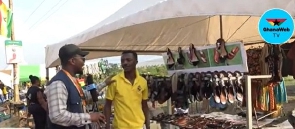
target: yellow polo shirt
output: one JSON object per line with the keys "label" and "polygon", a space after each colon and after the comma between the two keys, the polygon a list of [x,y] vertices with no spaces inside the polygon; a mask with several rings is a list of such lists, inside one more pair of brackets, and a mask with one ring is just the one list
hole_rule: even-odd
{"label": "yellow polo shirt", "polygon": [[114,129],[142,129],[144,125],[145,119],[144,114],[142,110],[142,103],[141,105],[142,100],[147,100],[148,98],[148,92],[147,81],[143,77],[139,75],[138,70],[137,72],[137,76],[135,80],[133,85],[125,78],[124,73],[125,72],[122,72],[117,75],[113,77],[113,80],[116,80],[116,82],[109,86],[108,86],[106,95],[106,99],[111,100],[113,101],[114,111],[114,118],[113,125]]}

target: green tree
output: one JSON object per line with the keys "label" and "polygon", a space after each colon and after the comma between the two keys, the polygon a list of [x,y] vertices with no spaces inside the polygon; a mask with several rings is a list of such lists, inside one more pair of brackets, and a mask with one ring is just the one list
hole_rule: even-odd
{"label": "green tree", "polygon": [[[109,76],[114,75],[122,71],[122,67],[121,69],[120,64],[110,63],[103,59],[101,59],[98,63],[98,65],[99,69],[103,71],[103,73],[98,73],[93,75],[96,82],[100,82],[104,80]],[[137,68],[140,74],[146,74],[162,76],[166,76],[167,74],[167,70],[165,65],[152,65],[154,66],[149,66],[139,67]]]}
{"label": "green tree", "polygon": [[167,70],[165,65],[155,65],[151,66],[147,66],[139,67],[137,68],[141,75],[142,74],[148,74],[153,75],[166,76],[167,74]]}

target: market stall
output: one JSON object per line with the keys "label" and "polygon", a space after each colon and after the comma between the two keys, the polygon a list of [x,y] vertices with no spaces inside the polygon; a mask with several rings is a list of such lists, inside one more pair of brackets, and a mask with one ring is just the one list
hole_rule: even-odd
{"label": "market stall", "polygon": [[[274,76],[269,73],[265,73],[265,76],[253,76],[243,75],[244,72],[248,72],[248,67],[244,44],[260,43],[264,43],[257,31],[257,24],[261,15],[267,10],[271,8],[281,8],[286,10],[293,16],[295,16],[295,2],[291,0],[282,1],[276,0],[265,0],[257,1],[253,0],[243,1],[224,1],[221,3],[215,0],[211,1],[200,1],[184,0],[180,1],[166,0],[151,1],[133,0],[119,11],[102,22],[82,33],[60,43],[51,45],[46,47],[46,68],[59,66],[58,51],[61,46],[71,43],[77,45],[83,49],[90,52],[86,59],[93,59],[103,57],[120,55],[123,50],[134,50],[141,54],[159,54],[166,52],[163,56],[168,68],[168,72],[172,75],[173,73],[184,72],[185,74],[198,73],[203,77],[200,82],[201,83],[218,81],[218,88],[209,87],[208,89],[213,89],[208,93],[218,94],[212,105],[209,105],[210,99],[215,97],[207,96],[208,105],[222,109],[227,103],[227,96],[234,96],[225,93],[229,88],[225,88],[226,86],[223,81],[229,83],[234,78],[236,82],[243,78],[238,87],[233,89],[238,89],[240,96],[235,100],[231,99],[230,102],[236,101],[245,102],[244,100],[252,100],[251,94],[252,90],[251,85],[251,79],[260,78],[269,78]],[[247,128],[252,128],[252,101],[246,101]],[[226,45],[223,44],[222,49],[216,52],[214,47],[206,48],[207,53],[202,50],[205,50],[201,47],[210,44],[222,43],[217,40],[222,40]],[[198,56],[186,55],[193,52],[186,48],[193,48],[191,44],[198,49],[194,51],[199,52]],[[186,79],[175,80],[169,84],[177,84],[180,80],[184,81]],[[129,9],[131,5],[136,6],[133,11]],[[176,92],[177,90],[171,86],[172,93]],[[229,49],[225,53],[224,45]],[[242,91],[241,85],[247,85]],[[229,75],[235,75],[236,77],[229,77]],[[186,90],[187,95],[192,95]],[[199,119],[200,115],[198,118],[192,118],[192,120]],[[225,125],[229,121],[223,121]],[[238,70],[240,74],[234,73]],[[193,78],[190,82],[195,82]],[[255,114],[254,118],[258,119]],[[237,43],[235,44],[227,44],[229,43]],[[175,74],[179,76],[183,74]],[[145,4],[138,4],[141,2]]]}
{"label": "market stall", "polygon": [[8,86],[13,89],[12,84],[12,76],[8,74],[6,74],[2,72],[0,72],[0,78],[2,83],[6,86]]}
{"label": "market stall", "polygon": [[92,52],[86,58],[91,59],[120,55],[122,50],[136,50],[140,54],[159,54],[165,51],[167,46],[173,50],[177,50],[178,46],[182,46],[187,48],[190,43],[193,43],[197,46],[203,46],[215,42],[218,38],[222,38],[229,42],[243,41],[243,43],[254,43],[263,41],[259,35],[257,29],[257,24],[261,15],[267,10],[273,8],[279,8],[284,9],[289,12],[292,16],[295,16],[295,4],[293,0],[267,0],[227,1],[220,2],[216,0],[206,1],[183,0],[179,1],[169,0],[132,0],[132,1],[105,20],[79,34],[61,42],[46,47],[46,57],[45,59],[47,68],[59,65],[58,55],[58,51],[60,47],[66,44],[75,44],[82,48]]}
{"label": "market stall", "polygon": [[[169,77],[162,77],[150,76],[146,77],[150,86],[150,100],[154,102],[159,101],[170,101],[176,106],[175,111],[180,110],[184,111],[180,117],[173,115],[164,114],[154,115],[153,119],[157,121],[175,125],[184,128],[242,128],[242,126],[246,128],[262,127],[265,123],[265,118],[277,118],[281,116],[282,112],[282,105],[287,102],[287,96],[286,89],[283,78],[290,74],[284,73],[283,65],[289,62],[282,62],[287,58],[284,58],[284,53],[280,45],[273,45],[267,44],[256,48],[252,47],[246,51],[241,43],[231,43],[219,42],[222,40],[217,40],[216,45],[201,47],[195,47],[192,43],[188,50],[180,48],[176,51],[167,50],[167,53],[163,53],[163,58],[169,74],[173,76]],[[220,56],[225,52],[225,57]],[[216,116],[217,113],[221,116]],[[247,63],[246,58],[249,59]]]}

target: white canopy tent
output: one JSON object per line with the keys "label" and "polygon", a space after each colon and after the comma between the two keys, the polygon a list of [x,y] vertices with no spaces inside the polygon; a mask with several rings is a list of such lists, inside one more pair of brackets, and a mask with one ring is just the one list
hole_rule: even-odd
{"label": "white canopy tent", "polygon": [[14,78],[10,75],[2,72],[0,72],[0,79],[4,85],[9,87],[13,89],[12,82],[12,78]]}
{"label": "white canopy tent", "polygon": [[[281,8],[286,10],[293,16],[295,16],[295,0],[245,0],[241,1],[233,0],[224,0],[226,1],[212,0],[208,1],[204,0],[132,0],[132,1],[112,15],[100,23],[77,35],[61,42],[56,44],[50,45],[46,47],[46,67],[53,67],[59,65],[58,55],[58,51],[60,47],[66,44],[75,44],[84,49],[91,52],[86,59],[92,59],[111,56],[116,56],[120,54],[122,50],[135,50],[140,54],[158,54],[165,51],[167,47],[175,51],[178,46],[185,47],[192,43],[198,46],[215,43],[217,39],[221,37],[220,31],[222,30],[223,37],[227,42],[242,41],[248,43],[263,42],[259,35],[257,27],[259,18],[266,10],[273,8]],[[222,18],[218,17],[222,14]]]}

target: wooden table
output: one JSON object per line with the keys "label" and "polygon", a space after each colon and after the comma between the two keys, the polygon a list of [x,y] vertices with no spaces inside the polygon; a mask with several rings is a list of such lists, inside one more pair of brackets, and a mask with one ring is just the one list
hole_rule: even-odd
{"label": "wooden table", "polygon": [[20,116],[19,112],[19,108],[23,107],[24,106],[25,106],[24,102],[21,101],[19,102],[10,101],[10,113],[12,116],[12,111],[13,109],[13,113],[18,116]]}

